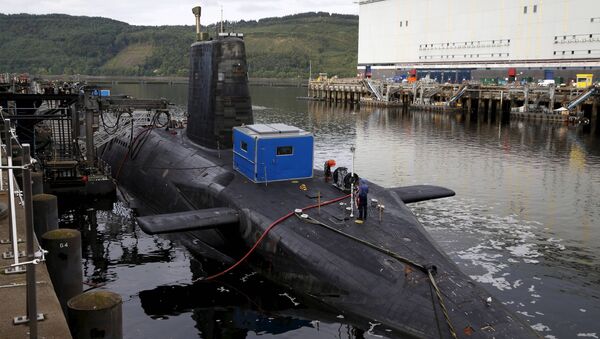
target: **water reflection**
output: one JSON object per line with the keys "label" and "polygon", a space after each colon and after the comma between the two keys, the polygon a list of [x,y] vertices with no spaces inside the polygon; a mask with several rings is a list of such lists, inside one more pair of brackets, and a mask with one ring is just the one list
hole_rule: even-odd
{"label": "water reflection", "polygon": [[99,201],[88,200],[61,198],[60,213],[60,227],[80,229],[82,236],[84,281],[88,289],[106,289],[120,293],[124,300],[123,306],[125,338],[147,337],[152,338],[174,337],[187,338],[193,337],[210,338],[249,338],[265,335],[283,335],[287,337],[313,337],[362,338],[369,327],[368,321],[346,319],[336,311],[307,296],[300,295],[289,288],[272,283],[256,272],[245,272],[243,268],[216,281],[203,282],[200,278],[223,269],[223,263],[208,258],[191,256],[175,236],[169,238],[146,235],[139,230],[133,218],[133,212],[121,202],[110,199]]}

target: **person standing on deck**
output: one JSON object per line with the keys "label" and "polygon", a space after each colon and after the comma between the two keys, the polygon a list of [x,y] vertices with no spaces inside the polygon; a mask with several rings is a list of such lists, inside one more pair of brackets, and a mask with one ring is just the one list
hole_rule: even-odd
{"label": "person standing on deck", "polygon": [[336,166],[336,164],[335,160],[334,160],[330,159],[332,160],[327,160],[324,165],[324,174],[325,182],[329,182],[331,179],[332,175],[331,168],[335,166]]}
{"label": "person standing on deck", "polygon": [[365,181],[361,179],[359,182],[357,203],[359,212],[359,218],[357,219],[361,220],[366,221],[367,217],[367,213],[368,193],[369,187]]}

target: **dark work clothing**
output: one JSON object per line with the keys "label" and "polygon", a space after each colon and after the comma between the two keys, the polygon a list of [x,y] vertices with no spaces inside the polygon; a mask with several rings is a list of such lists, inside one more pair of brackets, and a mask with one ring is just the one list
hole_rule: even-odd
{"label": "dark work clothing", "polygon": [[367,219],[368,191],[368,185],[365,183],[361,181],[359,187],[358,197],[358,201],[359,219],[365,220]]}
{"label": "dark work clothing", "polygon": [[358,208],[359,212],[359,219],[364,220],[368,219],[367,218],[367,208],[368,210],[366,203],[365,205],[359,204]]}

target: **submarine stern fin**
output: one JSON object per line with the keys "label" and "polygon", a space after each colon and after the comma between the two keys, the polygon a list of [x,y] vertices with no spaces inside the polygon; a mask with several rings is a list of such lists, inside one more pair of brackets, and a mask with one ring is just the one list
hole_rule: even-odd
{"label": "submarine stern fin", "polygon": [[236,224],[239,220],[239,214],[237,210],[225,207],[214,208],[164,214],[153,215],[138,217],[136,219],[140,227],[145,233],[153,235],[158,234],[182,232],[214,228],[220,226],[230,224]]}
{"label": "submarine stern fin", "polygon": [[397,194],[400,199],[406,204],[442,198],[451,197],[455,195],[455,192],[449,189],[442,187],[438,186],[426,185],[416,185],[414,186],[410,186],[391,188],[389,190]]}

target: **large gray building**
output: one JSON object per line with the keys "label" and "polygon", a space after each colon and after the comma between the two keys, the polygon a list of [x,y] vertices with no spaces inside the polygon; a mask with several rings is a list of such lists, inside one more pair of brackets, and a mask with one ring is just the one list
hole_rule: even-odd
{"label": "large gray building", "polygon": [[546,69],[551,69],[565,77],[570,77],[576,73],[597,73],[600,68],[600,0],[364,0],[359,2],[359,32],[358,65],[359,72],[364,72],[367,67],[372,69],[374,76],[382,74],[388,76],[412,69],[424,71],[448,71],[475,73],[481,76],[496,74],[506,74],[506,69],[515,68],[521,73],[538,76]]}

